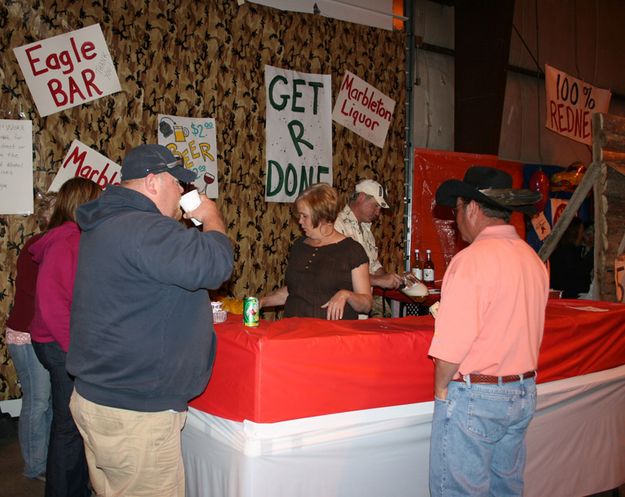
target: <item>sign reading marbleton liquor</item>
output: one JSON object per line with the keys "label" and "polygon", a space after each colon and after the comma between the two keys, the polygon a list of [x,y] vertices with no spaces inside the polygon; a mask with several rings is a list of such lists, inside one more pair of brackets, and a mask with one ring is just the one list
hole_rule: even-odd
{"label": "sign reading marbleton liquor", "polygon": [[332,116],[334,121],[346,127],[379,147],[383,148],[392,117],[396,102],[350,72],[346,71],[334,108]]}

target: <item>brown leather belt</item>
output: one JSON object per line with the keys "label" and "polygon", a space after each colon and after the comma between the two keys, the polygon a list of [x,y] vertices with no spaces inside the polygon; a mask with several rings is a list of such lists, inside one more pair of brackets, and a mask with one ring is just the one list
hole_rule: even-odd
{"label": "brown leather belt", "polygon": [[[519,375],[494,376],[479,374],[468,374],[471,383],[477,383],[498,384],[501,380],[501,383],[507,383],[520,381],[523,379],[528,379],[536,377],[536,371],[529,371]],[[465,381],[463,377],[453,378],[452,382],[453,381],[458,381],[460,382]]]}

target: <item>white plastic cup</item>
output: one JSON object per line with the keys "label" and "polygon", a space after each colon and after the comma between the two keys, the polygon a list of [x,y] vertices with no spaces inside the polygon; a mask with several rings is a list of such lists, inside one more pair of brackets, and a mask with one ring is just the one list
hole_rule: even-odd
{"label": "white plastic cup", "polygon": [[[194,189],[183,195],[182,196],[179,203],[181,207],[185,213],[193,210],[200,206],[201,202],[198,190]],[[203,224],[195,218],[191,218],[191,221],[197,226]]]}

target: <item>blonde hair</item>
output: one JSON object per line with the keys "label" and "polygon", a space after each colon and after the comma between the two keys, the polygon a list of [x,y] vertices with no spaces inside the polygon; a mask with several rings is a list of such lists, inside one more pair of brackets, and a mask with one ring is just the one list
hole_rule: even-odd
{"label": "blonde hair", "polygon": [[64,183],[59,190],[55,202],[54,209],[50,218],[48,229],[54,228],[62,224],[67,221],[71,221],[75,222],[76,209],[81,205],[91,200],[98,198],[101,193],[100,187],[92,181],[81,177],[74,177]]}
{"label": "blonde hair", "polygon": [[316,228],[322,219],[333,224],[336,219],[338,214],[338,193],[335,188],[326,183],[318,183],[311,186],[299,195],[295,202],[296,207],[301,203],[308,205],[311,210],[311,218],[312,226]]}

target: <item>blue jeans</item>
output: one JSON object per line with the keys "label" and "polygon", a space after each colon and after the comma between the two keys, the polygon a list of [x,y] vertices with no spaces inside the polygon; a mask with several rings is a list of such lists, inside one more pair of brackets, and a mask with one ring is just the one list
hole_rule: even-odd
{"label": "blue jeans", "polygon": [[536,391],[535,378],[517,382],[502,384],[473,384],[452,381],[449,385],[447,400],[435,399],[430,452],[430,493],[432,497],[477,496],[503,497],[523,495],[523,475],[525,463],[525,433],[534,413],[536,404]]}
{"label": "blue jeans", "polygon": [[24,474],[29,479],[45,473],[51,421],[52,416],[51,387],[49,373],[40,363],[36,356],[31,344],[16,345],[8,343],[8,349],[14,364],[22,390],[22,402],[20,414],[18,431],[20,448],[25,463]]}
{"label": "blue jeans", "polygon": [[88,470],[82,438],[73,420],[69,407],[69,403],[73,387],[73,378],[65,371],[66,354],[56,342],[44,343],[33,342],[33,347],[38,358],[50,374],[53,410],[46,474],[45,497],[90,497]]}

